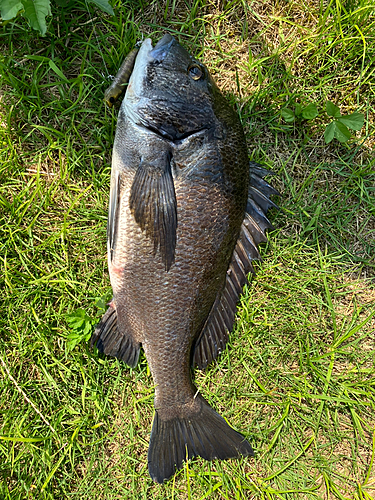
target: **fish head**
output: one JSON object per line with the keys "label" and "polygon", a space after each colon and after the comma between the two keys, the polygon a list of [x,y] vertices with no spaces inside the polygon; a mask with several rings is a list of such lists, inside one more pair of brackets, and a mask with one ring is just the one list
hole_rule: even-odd
{"label": "fish head", "polygon": [[146,128],[168,140],[179,142],[193,134],[204,130],[221,129],[222,125],[216,117],[214,109],[221,94],[205,66],[191,55],[170,35],[166,34],[154,47],[150,39],[144,40],[137,56],[123,105],[127,116],[136,124]]}

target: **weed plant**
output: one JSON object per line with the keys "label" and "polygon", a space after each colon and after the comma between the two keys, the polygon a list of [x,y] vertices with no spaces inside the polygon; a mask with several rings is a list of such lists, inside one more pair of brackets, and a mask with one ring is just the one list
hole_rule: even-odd
{"label": "weed plant", "polygon": [[[22,17],[0,27],[0,288],[0,498],[5,500],[44,499],[268,499],[345,499],[368,500],[375,497],[374,455],[375,451],[375,301],[374,268],[375,197],[374,118],[375,25],[374,6],[368,1],[289,1],[130,0],[114,2],[114,18],[77,1],[51,13],[45,38],[31,31]],[[87,346],[87,336],[111,294],[106,261],[106,226],[111,155],[118,109],[107,110],[103,102],[104,92],[128,51],[144,36],[157,40],[166,30],[206,63],[215,79],[239,111],[252,157],[278,174],[271,180],[282,193],[282,211],[269,214],[275,228],[262,248],[263,262],[257,265],[257,276],[245,287],[228,350],[204,373],[196,372],[196,381],[204,397],[254,445],[256,458],[208,462],[199,458],[190,463],[165,485],[154,485],[147,472],[147,449],[153,411],[153,385],[144,356],[135,370],[114,359],[101,357]],[[284,121],[282,108],[301,109],[313,102],[322,111],[328,100],[340,108],[341,114],[363,113],[366,124],[343,145],[335,140],[326,145],[323,133],[331,118],[323,112],[313,120]]]}

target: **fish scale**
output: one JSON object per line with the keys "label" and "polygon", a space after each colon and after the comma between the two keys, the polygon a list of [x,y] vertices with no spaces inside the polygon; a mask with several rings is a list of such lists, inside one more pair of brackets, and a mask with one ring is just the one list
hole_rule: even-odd
{"label": "fish scale", "polygon": [[168,34],[153,47],[150,39],[144,41],[137,55],[127,91],[119,113],[113,153],[108,228],[108,260],[113,296],[109,308],[96,328],[91,341],[101,352],[121,359],[133,367],[137,365],[141,344],[155,384],[155,411],[148,453],[148,465],[151,478],[160,483],[170,478],[185,460],[199,455],[208,460],[254,455],[249,442],[214,411],[199,393],[192,380],[192,365],[203,369],[223,351],[234,323],[237,302],[248,273],[254,272],[251,261],[260,258],[257,245],[266,239],[265,230],[272,227],[266,216],[267,210],[275,205],[268,196],[278,193],[263,179],[269,172],[254,163],[249,163],[245,138],[238,116],[219,91],[206,68]]}

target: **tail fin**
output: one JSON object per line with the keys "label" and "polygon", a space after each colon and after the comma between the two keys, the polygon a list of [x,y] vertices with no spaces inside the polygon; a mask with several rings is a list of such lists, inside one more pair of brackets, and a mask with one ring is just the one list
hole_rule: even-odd
{"label": "tail fin", "polygon": [[184,460],[199,456],[207,460],[235,458],[241,456],[253,456],[254,452],[247,440],[239,433],[229,426],[225,420],[209,406],[202,397],[198,396],[194,401],[194,405],[186,405],[189,411],[179,412],[178,416],[167,420],[162,418],[156,409],[151,434],[148,455],[148,466],[150,475],[153,480],[160,483],[168,479],[178,470],[182,467]]}

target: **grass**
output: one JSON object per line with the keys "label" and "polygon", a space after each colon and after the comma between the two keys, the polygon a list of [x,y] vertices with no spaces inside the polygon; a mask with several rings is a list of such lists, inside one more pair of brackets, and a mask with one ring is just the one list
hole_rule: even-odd
{"label": "grass", "polygon": [[[374,102],[375,18],[369,1],[328,2],[192,1],[116,2],[114,19],[78,2],[54,11],[45,39],[30,31],[21,18],[0,27],[0,266],[0,375],[0,498],[5,499],[228,499],[369,499],[375,497],[375,400],[375,288],[374,283],[375,233]],[[102,314],[97,299],[110,293],[105,243],[110,164],[117,112],[104,108],[103,94],[125,55],[144,34],[157,39],[166,30],[175,35],[190,51],[202,58],[240,113],[248,141],[250,156],[276,171],[273,182],[283,194],[280,203],[285,211],[269,215],[276,229],[262,249],[263,263],[257,266],[257,276],[245,287],[229,349],[204,373],[196,373],[196,381],[203,395],[231,424],[246,435],[256,450],[256,458],[209,463],[197,458],[162,487],[151,482],[147,470],[147,449],[153,411],[153,385],[144,355],[134,371],[114,359],[100,358],[82,341],[72,348],[71,330],[65,316],[82,307],[93,321]],[[365,128],[347,144],[324,144],[323,133],[329,118],[323,113],[326,99],[336,103],[344,114],[358,110],[365,115]],[[315,102],[321,112],[316,121],[288,125],[281,120],[280,109],[298,103]]]}

